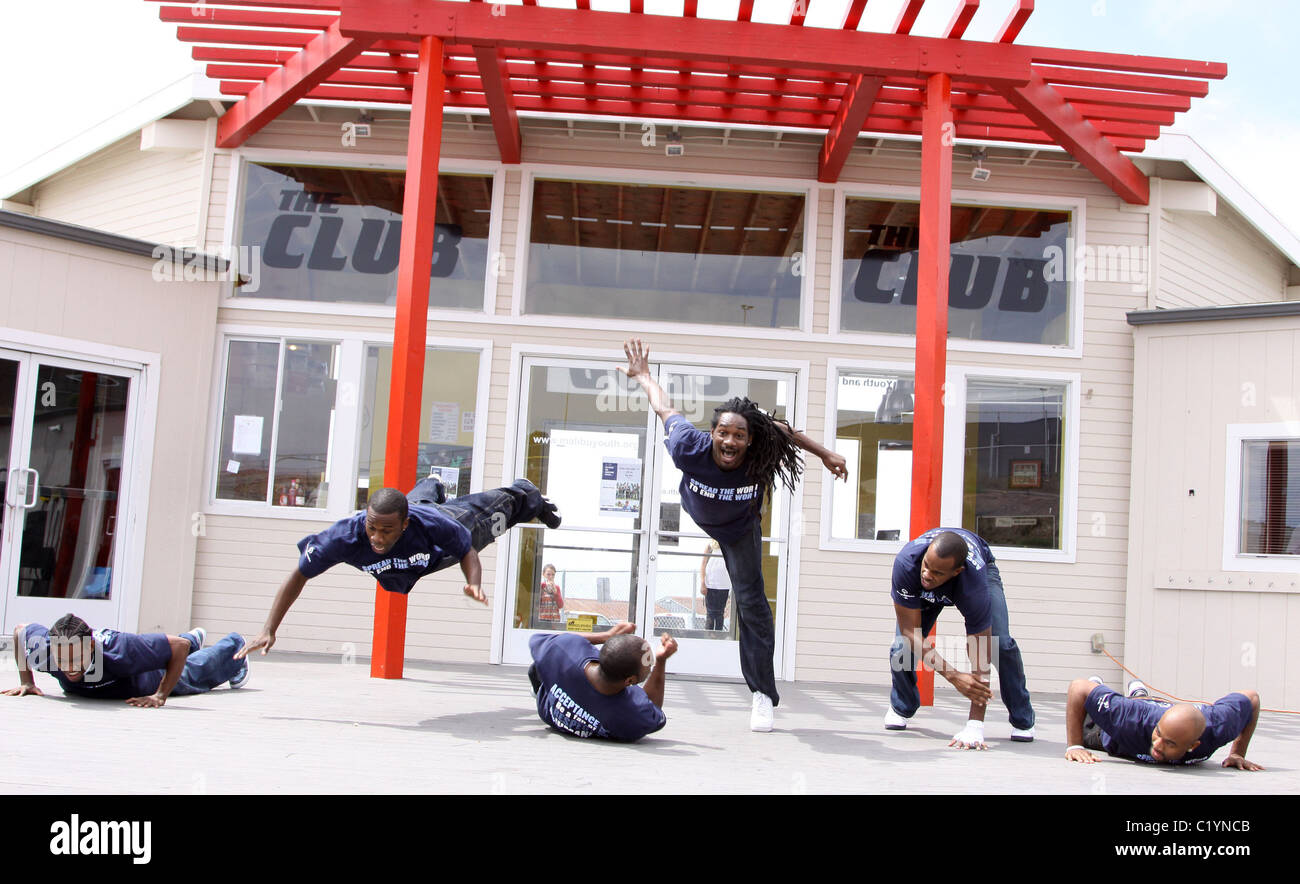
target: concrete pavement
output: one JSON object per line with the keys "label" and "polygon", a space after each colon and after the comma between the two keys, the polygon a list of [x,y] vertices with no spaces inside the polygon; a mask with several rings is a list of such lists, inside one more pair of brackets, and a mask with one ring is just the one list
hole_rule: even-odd
{"label": "concrete pavement", "polygon": [[[1300,717],[1264,714],[1248,754],[1268,770],[1251,774],[1219,767],[1225,748],[1200,767],[1173,769],[1107,759],[1089,766],[1064,762],[1064,696],[1035,694],[1038,739],[1032,744],[1011,743],[1004,708],[996,701],[988,712],[988,752],[962,752],[945,746],[965,721],[965,701],[942,684],[936,707],[920,712],[907,732],[886,732],[881,725],[888,690],[806,682],[780,684],[782,699],[772,734],[748,731],[750,696],[743,684],[669,678],[665,701],[667,728],[633,745],[573,739],[550,731],[537,719],[525,674],[520,667],[408,663],[402,681],[371,680],[365,660],[342,664],[337,657],[277,652],[255,660],[247,688],[171,699],[162,710],[137,709],[120,702],[64,698],[51,677],[35,676],[46,697],[0,698],[0,793],[464,793],[873,794],[921,791],[944,794],[1299,794],[1300,772],[1296,762]],[[18,684],[11,667],[1,677]]]}

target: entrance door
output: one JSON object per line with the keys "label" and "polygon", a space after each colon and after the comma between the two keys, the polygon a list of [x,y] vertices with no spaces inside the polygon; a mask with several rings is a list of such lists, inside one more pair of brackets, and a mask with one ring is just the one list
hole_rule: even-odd
{"label": "entrance door", "polygon": [[[521,526],[510,534],[505,663],[529,662],[528,640],[534,632],[569,629],[598,632],[622,620],[634,621],[641,636],[671,632],[681,646],[670,667],[673,672],[740,677],[736,628],[729,601],[717,623],[709,623],[704,590],[708,537],[681,510],[677,487],[681,477],[662,445],[663,427],[636,385],[619,372],[614,363],[537,359],[525,360],[521,387],[523,408],[515,473],[536,483],[560,508],[564,525],[554,532],[537,525]],[[708,429],[715,407],[733,396],[746,395],[788,419],[795,379],[794,373],[708,369],[697,366],[656,364],[651,367],[679,410],[697,427]],[[777,666],[780,670],[783,598],[789,493],[780,488],[763,519],[765,588],[777,614]]]}
{"label": "entrance door", "polygon": [[0,545],[0,587],[4,588],[3,621],[6,632],[20,622],[38,621],[48,625],[66,613],[74,613],[96,628],[119,626],[123,548],[119,527],[130,464],[137,372],[119,367],[10,351],[0,351],[0,466],[6,467],[3,486],[3,539]]}

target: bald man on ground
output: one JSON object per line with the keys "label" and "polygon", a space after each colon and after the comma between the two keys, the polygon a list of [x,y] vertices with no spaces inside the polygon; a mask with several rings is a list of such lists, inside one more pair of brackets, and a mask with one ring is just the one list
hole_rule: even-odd
{"label": "bald man on ground", "polygon": [[1131,681],[1125,698],[1095,677],[1074,680],[1067,692],[1067,761],[1092,764],[1098,759],[1087,750],[1091,749],[1143,763],[1194,764],[1207,760],[1221,745],[1233,744],[1222,765],[1252,772],[1264,769],[1245,758],[1259,716],[1260,700],[1257,691],[1247,690],[1231,693],[1211,704],[1171,703],[1150,698],[1140,681]]}

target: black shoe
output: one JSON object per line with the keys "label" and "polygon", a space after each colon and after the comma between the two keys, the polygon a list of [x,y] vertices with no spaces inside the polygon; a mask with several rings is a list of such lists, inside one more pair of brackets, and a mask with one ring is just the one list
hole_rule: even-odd
{"label": "black shoe", "polygon": [[558,529],[561,524],[561,517],[558,509],[555,504],[543,496],[543,506],[537,518],[547,527],[553,529]]}

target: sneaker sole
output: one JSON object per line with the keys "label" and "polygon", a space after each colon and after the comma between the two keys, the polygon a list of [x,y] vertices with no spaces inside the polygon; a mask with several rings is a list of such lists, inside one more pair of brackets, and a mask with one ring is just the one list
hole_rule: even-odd
{"label": "sneaker sole", "polygon": [[897,725],[887,724],[884,726],[886,730],[897,731],[902,731],[907,729],[907,725]]}
{"label": "sneaker sole", "polygon": [[1013,736],[1009,739],[1014,742],[1030,743],[1034,742],[1034,737]]}

